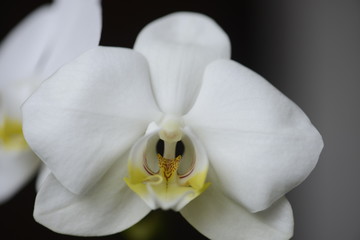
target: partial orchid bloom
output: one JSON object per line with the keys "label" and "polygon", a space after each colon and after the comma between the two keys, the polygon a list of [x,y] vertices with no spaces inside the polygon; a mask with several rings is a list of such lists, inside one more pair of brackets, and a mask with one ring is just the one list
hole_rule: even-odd
{"label": "partial orchid bloom", "polygon": [[99,0],[57,0],[53,3],[41,6],[24,19],[20,24],[13,29],[3,42],[0,49],[0,203],[7,201],[19,191],[37,171],[41,162],[28,146],[22,134],[21,104],[26,100],[42,81],[49,77],[64,64],[78,56],[85,51],[98,46],[101,32],[101,8]]}
{"label": "partial orchid bloom", "polygon": [[209,17],[198,13],[181,12],[168,15],[152,22],[141,31],[133,49],[101,47],[88,51],[64,67],[42,84],[23,106],[24,134],[30,146],[48,166],[51,172],[44,182],[36,198],[34,216],[37,221],[56,232],[84,236],[95,236],[113,234],[124,230],[139,221],[153,209],[159,209],[179,211],[192,226],[211,239],[289,239],[293,233],[293,217],[291,207],[284,195],[307,177],[315,166],[323,145],[322,138],[301,109],[260,76],[249,69],[230,59],[230,41],[225,32]]}

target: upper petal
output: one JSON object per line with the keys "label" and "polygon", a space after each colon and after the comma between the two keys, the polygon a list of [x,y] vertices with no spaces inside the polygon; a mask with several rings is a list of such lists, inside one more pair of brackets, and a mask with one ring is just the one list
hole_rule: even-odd
{"label": "upper petal", "polygon": [[17,121],[21,124],[22,113],[21,112],[21,106],[24,102],[31,94],[36,88],[39,82],[38,79],[31,78],[33,79],[27,79],[23,79],[19,81],[14,81],[6,83],[6,86],[0,88],[0,122],[3,121],[6,117]]}
{"label": "upper petal", "polygon": [[293,233],[293,218],[291,206],[284,196],[280,199],[269,208],[263,211],[256,213],[252,213],[239,204],[226,197],[222,192],[217,183],[216,177],[209,172],[209,179],[213,184],[200,196],[188,204],[181,212],[185,219],[200,232],[211,239],[231,240],[235,239],[258,240],[286,240],[290,239]]}
{"label": "upper petal", "polygon": [[195,100],[201,85],[203,72],[207,64],[212,61],[219,58],[230,58],[230,43],[228,37],[218,25],[211,19],[204,15],[186,12],[180,12],[171,14],[156,20],[148,25],[140,32],[135,44],[134,49],[142,53],[147,59],[150,66],[151,78],[155,96],[158,104],[163,112],[167,113],[182,114],[188,111]]}
{"label": "upper petal", "polygon": [[52,16],[51,30],[51,34],[44,53],[39,61],[38,66],[44,74],[42,74],[45,78],[52,74],[60,67],[64,64],[75,58],[85,51],[99,45],[101,33],[102,23],[101,4],[100,0],[57,0],[54,4]]}
{"label": "upper petal", "polygon": [[29,149],[18,151],[8,151],[0,148],[0,203],[4,202],[16,194],[19,189],[34,175],[40,163],[39,159]]}
{"label": "upper petal", "polygon": [[141,55],[129,49],[99,47],[85,53],[74,61],[66,65],[50,78],[44,82],[40,87],[23,105],[23,129],[24,135],[30,146],[34,151],[46,164],[60,182],[71,191],[77,193],[85,191],[100,179],[100,178],[116,159],[126,151],[136,139],[143,135],[149,122],[159,117],[156,105],[153,98],[149,79],[147,63]]}
{"label": "upper petal", "polygon": [[51,15],[51,6],[45,5],[37,9],[28,16],[9,33],[3,41],[0,48],[0,87],[5,84],[14,80],[23,79],[28,77],[34,75],[34,71],[39,60],[44,52],[45,45],[47,46],[50,30],[48,26]]}
{"label": "upper petal", "polygon": [[0,51],[0,85],[14,80],[31,79],[36,78],[38,82],[43,80],[65,63],[71,60],[83,52],[98,45],[100,39],[101,27],[101,10],[99,0],[90,0],[86,1],[78,0],[57,0],[53,4],[40,7],[27,17],[18,25],[11,32],[3,42]]}
{"label": "upper petal", "polygon": [[224,192],[234,200],[240,202],[251,211],[257,211],[265,209],[291,189],[299,184],[305,179],[315,166],[323,146],[322,138],[306,116],[298,107],[260,76],[236,62],[225,60],[219,60],[208,66],[205,73],[203,85],[198,98],[193,108],[185,118],[187,122],[202,141],[208,152],[210,162],[219,178]]}
{"label": "upper petal", "polygon": [[149,213],[150,209],[143,201],[126,186],[123,180],[126,173],[127,152],[113,166],[95,186],[85,194],[76,195],[70,192],[59,183],[53,175],[49,175],[43,183],[36,198],[34,212],[35,220],[54,231],[65,234],[84,236],[97,236],[113,234],[122,231],[136,223]]}

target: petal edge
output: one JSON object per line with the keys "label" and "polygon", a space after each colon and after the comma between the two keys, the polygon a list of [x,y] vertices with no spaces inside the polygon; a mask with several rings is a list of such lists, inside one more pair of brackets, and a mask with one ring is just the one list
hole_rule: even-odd
{"label": "petal edge", "polygon": [[97,182],[106,171],[131,145],[134,141],[144,133],[149,122],[158,118],[159,114],[153,98],[148,75],[147,63],[140,54],[128,49],[99,47],[85,53],[75,60],[62,68],[48,80],[44,81],[40,88],[23,104],[23,129],[25,137],[30,146],[59,180],[63,184],[71,191],[75,193],[84,192]]}
{"label": "petal edge", "polygon": [[323,146],[322,138],[318,132],[313,126],[302,110],[260,76],[236,62],[227,60],[219,60],[212,63],[207,67],[204,77],[204,81],[198,98],[194,106],[185,118],[187,122],[202,141],[209,154],[210,162],[219,178],[225,193],[233,198],[236,202],[240,202],[252,212],[256,212],[265,209],[287,192],[299,184],[308,176],[315,166]]}

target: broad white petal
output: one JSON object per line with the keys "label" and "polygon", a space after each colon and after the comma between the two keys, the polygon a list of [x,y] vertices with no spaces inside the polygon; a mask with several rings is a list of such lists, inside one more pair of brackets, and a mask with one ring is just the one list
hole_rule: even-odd
{"label": "broad white petal", "polygon": [[226,34],[213,20],[202,14],[186,12],[178,12],[166,16],[156,20],[148,25],[140,32],[135,44],[134,49],[142,53],[147,59],[150,66],[151,78],[155,96],[158,104],[163,112],[167,113],[182,114],[188,111],[191,107],[197,95],[201,85],[203,72],[207,64],[212,61],[219,58],[230,58],[230,43]]}
{"label": "broad white petal", "polygon": [[0,149],[0,204],[6,201],[16,194],[29,180],[35,173],[38,168],[40,164],[40,160],[28,149],[27,150],[15,151]]}
{"label": "broad white petal", "polygon": [[70,192],[59,183],[52,174],[46,179],[37,195],[35,203],[34,216],[37,221],[47,227],[56,232],[66,234],[84,236],[96,236],[113,234],[122,231],[136,223],[149,213],[150,209],[142,200],[127,187],[123,179],[127,170],[126,165],[127,153],[119,160],[113,166],[95,186],[85,194],[77,195]]}
{"label": "broad white petal", "polygon": [[53,73],[64,64],[72,60],[84,52],[99,45],[101,33],[102,22],[101,5],[100,0],[58,0],[54,2],[52,17],[51,29],[52,31],[44,53],[38,64],[42,72],[42,76],[46,78]]}
{"label": "broad white petal", "polygon": [[35,90],[37,85],[38,79],[22,79],[19,81],[12,81],[11,83],[7,83],[2,89],[0,86],[0,118],[2,121],[6,117],[15,120],[19,121],[21,123],[22,114],[21,113],[21,106],[24,102],[31,94]]}
{"label": "broad white petal", "polygon": [[139,54],[129,49],[99,47],[87,52],[74,61],[65,66],[42,84],[38,90],[26,101],[23,107],[23,127],[24,135],[30,146],[45,163],[61,183],[74,193],[84,192],[99,180],[106,171],[139,137],[143,135],[149,122],[157,119],[159,115],[151,90],[147,64],[144,58]]}
{"label": "broad white petal", "polygon": [[181,212],[185,219],[199,231],[210,239],[229,240],[237,239],[250,240],[286,240],[290,239],[293,233],[293,218],[291,206],[284,196],[280,199],[269,208],[263,211],[256,213],[252,213],[242,206],[223,195],[216,182],[215,178],[208,178],[213,183],[206,191],[196,199],[189,203]]}
{"label": "broad white petal", "polygon": [[42,184],[45,180],[51,173],[50,169],[44,164],[41,164],[36,180],[36,184],[35,185],[36,191],[39,191]]}
{"label": "broad white petal", "polygon": [[260,76],[236,62],[225,60],[220,60],[209,65],[205,72],[203,85],[198,98],[193,108],[185,118],[187,122],[202,141],[207,150],[210,162],[219,178],[225,193],[236,201],[240,202],[251,211],[255,212],[265,209],[291,189],[301,183],[309,174],[316,164],[323,145],[322,138],[306,116],[298,107]]}
{"label": "broad white petal", "polygon": [[28,79],[30,81],[40,82],[51,74],[67,61],[71,60],[83,52],[98,45],[101,31],[101,9],[98,0],[90,0],[86,1],[78,0],[59,0],[50,5],[45,5],[38,8],[13,29],[2,43],[0,50],[0,86],[13,81]]}
{"label": "broad white petal", "polygon": [[48,44],[49,35],[51,30],[49,26],[51,17],[51,6],[45,5],[37,9],[28,16],[9,33],[2,43],[0,49],[0,86],[18,79],[24,79],[33,76],[38,63],[45,51],[45,48]]}

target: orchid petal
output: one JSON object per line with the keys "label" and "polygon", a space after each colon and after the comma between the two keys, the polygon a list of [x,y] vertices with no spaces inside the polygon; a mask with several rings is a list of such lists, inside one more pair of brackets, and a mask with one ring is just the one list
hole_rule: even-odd
{"label": "orchid petal", "polygon": [[70,192],[65,188],[56,179],[53,175],[49,175],[43,184],[37,196],[35,203],[34,216],[37,221],[47,227],[56,232],[66,234],[84,236],[94,236],[107,235],[119,232],[131,226],[140,220],[149,213],[150,209],[141,199],[128,188],[123,180],[126,173],[127,152],[113,166],[94,187],[85,194],[81,195],[77,195]]}
{"label": "orchid petal", "polygon": [[0,86],[19,79],[24,79],[34,75],[34,70],[38,67],[36,67],[39,60],[44,53],[44,46],[48,45],[49,32],[50,30],[48,25],[51,18],[51,6],[45,5],[40,7],[27,17],[11,31],[3,41],[1,45],[0,52]]}
{"label": "orchid petal", "polygon": [[47,5],[40,7],[22,21],[7,37],[2,44],[0,51],[0,74],[1,84],[21,79],[36,79],[38,83],[45,79],[65,63],[73,59],[85,51],[98,45],[100,39],[101,29],[101,13],[100,2],[97,0],[58,0],[51,5]]}
{"label": "orchid petal", "polygon": [[230,58],[230,42],[225,32],[211,19],[204,15],[186,12],[180,12],[171,14],[157,20],[146,26],[139,34],[135,44],[134,49],[142,53],[148,60],[150,66],[151,78],[156,100],[162,111],[174,114],[182,114],[188,111],[191,107],[197,95],[201,85],[203,71],[208,63],[219,58]]}
{"label": "orchid petal", "polygon": [[0,152],[0,204],[6,201],[16,194],[20,188],[22,188],[27,181],[34,175],[40,163],[39,159],[28,149],[20,151],[9,151],[1,149]]}
{"label": "orchid petal", "polygon": [[22,79],[19,81],[14,81],[11,83],[7,83],[7,85],[2,88],[0,86],[0,118],[4,119],[5,117],[19,121],[21,123],[22,114],[21,113],[21,106],[28,97],[29,97],[36,87],[37,84],[33,84],[38,81],[36,80],[33,81],[29,79]]}
{"label": "orchid petal", "polygon": [[218,60],[208,66],[205,73],[203,85],[198,98],[193,108],[185,118],[187,123],[202,141],[207,150],[210,162],[218,176],[225,193],[234,200],[253,212],[265,209],[287,192],[302,182],[309,174],[316,164],[323,145],[322,138],[306,116],[297,106],[261,77],[238,63],[228,60]]}
{"label": "orchid petal", "polygon": [[24,135],[30,146],[45,163],[60,182],[71,191],[75,193],[84,192],[97,182],[108,169],[139,137],[143,135],[149,122],[157,119],[159,115],[151,90],[147,63],[141,55],[129,49],[99,47],[87,52],[74,61],[66,65],[50,78],[43,83],[39,88],[25,103],[23,107],[23,127]]}
{"label": "orchid petal", "polygon": [[44,69],[44,76],[47,77],[55,72],[59,67],[75,58],[85,51],[99,45],[102,23],[101,8],[101,4],[99,0],[57,0],[54,4],[53,22],[51,28],[52,30],[48,45],[39,63]]}
{"label": "orchid petal", "polygon": [[189,203],[181,212],[185,219],[200,232],[211,239],[231,240],[235,239],[258,240],[286,240],[290,239],[293,233],[293,218],[291,206],[285,197],[281,198],[268,209],[257,213],[251,213],[245,208],[225,196],[218,187],[214,178],[208,178],[213,184],[201,195],[196,199]]}
{"label": "orchid petal", "polygon": [[46,167],[46,165],[45,164],[41,164],[39,171],[37,176],[35,185],[36,191],[39,191],[41,186],[42,186],[42,184],[51,173],[50,169]]}

